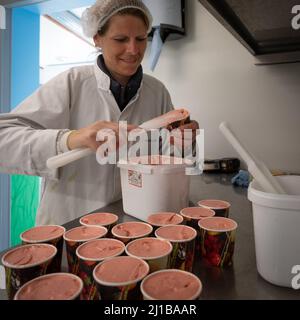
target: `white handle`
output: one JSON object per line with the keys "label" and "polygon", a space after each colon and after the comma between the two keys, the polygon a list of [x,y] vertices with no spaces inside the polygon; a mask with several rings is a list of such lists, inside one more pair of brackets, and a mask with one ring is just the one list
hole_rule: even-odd
{"label": "white handle", "polygon": [[231,130],[226,122],[222,122],[219,127],[220,130],[246,163],[248,167],[248,169],[251,174],[258,182],[264,190],[266,192],[272,193],[285,194],[284,190],[279,183],[271,174],[269,170],[262,161],[255,159],[255,157],[251,155],[241,143],[234,134]]}
{"label": "white handle", "polygon": [[238,139],[233,133],[229,127],[228,123],[224,122],[222,122],[219,127],[220,130],[234,148],[240,155],[241,157],[247,164],[248,165],[253,162],[254,162],[252,155],[248,152]]}
{"label": "white handle", "polygon": [[259,169],[268,180],[269,181],[271,181],[272,185],[275,189],[277,193],[284,194],[286,194],[285,190],[283,188],[277,179],[275,178],[274,177],[266,166],[262,161],[256,159],[256,165],[257,165]]}
{"label": "white handle", "polygon": [[92,154],[95,152],[88,148],[78,148],[80,149],[75,149],[50,158],[47,161],[47,167],[50,169],[56,169],[72,162]]}

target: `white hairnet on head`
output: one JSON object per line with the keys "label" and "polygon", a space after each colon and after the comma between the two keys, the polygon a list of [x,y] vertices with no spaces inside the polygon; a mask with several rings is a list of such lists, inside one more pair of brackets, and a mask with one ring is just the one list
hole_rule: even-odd
{"label": "white hairnet on head", "polygon": [[83,31],[87,37],[91,37],[95,36],[112,16],[121,11],[128,8],[132,8],[137,9],[143,12],[148,21],[148,33],[151,31],[153,18],[149,10],[141,0],[97,0],[95,4],[89,8],[84,11],[81,18]]}

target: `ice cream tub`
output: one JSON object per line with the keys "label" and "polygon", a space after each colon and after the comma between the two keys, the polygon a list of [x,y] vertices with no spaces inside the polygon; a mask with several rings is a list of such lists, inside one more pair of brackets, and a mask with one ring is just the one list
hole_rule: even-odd
{"label": "ice cream tub", "polygon": [[175,212],[155,212],[157,213],[150,214],[147,219],[147,223],[149,223],[153,228],[153,232],[154,232],[160,227],[167,225],[177,225],[182,223],[183,221],[183,217],[179,214]]}
{"label": "ice cream tub", "polygon": [[46,243],[54,245],[57,249],[57,253],[49,265],[47,269],[47,273],[53,273],[61,271],[61,266],[63,246],[63,235],[66,230],[64,227],[57,225],[44,225],[42,226],[37,226],[27,230],[23,232],[20,236],[23,244]]}
{"label": "ice cream tub", "polygon": [[102,300],[142,300],[142,295],[140,289],[140,283],[149,272],[149,265],[143,260],[138,258],[127,256],[122,256],[118,257],[110,258],[99,263],[95,268],[93,272],[93,276],[97,286],[98,291]]}
{"label": "ice cream tub", "polygon": [[155,272],[145,277],[141,284],[141,289],[143,296],[143,300],[194,300],[198,299],[202,291],[202,283],[199,278],[192,273],[180,270],[170,269],[166,269]]}
{"label": "ice cream tub", "polygon": [[212,210],[207,208],[197,207],[186,207],[181,210],[180,213],[184,219],[185,224],[193,228],[197,231],[197,234],[195,246],[195,250],[198,252],[200,249],[200,231],[198,225],[198,221],[202,219],[207,217],[211,217],[215,215],[215,212]]}
{"label": "ice cream tub", "polygon": [[69,273],[53,273],[41,276],[40,276],[24,284],[17,292],[13,300],[79,300],[83,285],[82,281],[79,277]]}
{"label": "ice cream tub", "polygon": [[100,226],[79,226],[81,227],[76,227],[69,230],[64,233],[64,237],[66,245],[66,249],[68,266],[68,272],[72,273],[77,275],[79,266],[79,262],[76,253],[76,249],[83,243],[92,240],[98,239],[104,237],[107,233],[107,228]]}
{"label": "ice cream tub", "polygon": [[203,259],[205,264],[210,266],[221,267],[231,266],[233,263],[233,258],[237,225],[235,221],[231,219],[222,217],[209,217],[198,221],[201,235],[201,256]]}
{"label": "ice cream tub", "polygon": [[173,247],[168,264],[170,268],[178,269],[191,272],[193,268],[195,248],[195,241],[197,234],[196,230],[191,227],[183,225],[170,225],[161,227],[155,231],[155,235],[157,238],[166,240],[170,241]]}
{"label": "ice cream tub", "polygon": [[6,279],[6,288],[8,299],[13,299],[15,294],[21,286],[32,279],[45,274],[48,266],[57,253],[57,249],[53,245],[47,244],[30,244],[17,247],[6,252],[2,258],[2,263],[5,269]]}
{"label": "ice cream tub", "polygon": [[206,199],[208,200],[202,200],[197,203],[199,207],[201,207],[213,210],[215,212],[215,216],[225,217],[227,218],[229,217],[230,203],[226,201],[222,200],[210,199]]}
{"label": "ice cream tub", "polygon": [[166,240],[155,238],[150,237],[146,238],[143,238],[132,241],[126,245],[125,251],[127,255],[134,257],[140,258],[146,261],[149,265],[150,269],[150,273],[163,269],[166,269],[168,266],[169,259],[173,248],[171,243]]}
{"label": "ice cream tub", "polygon": [[76,249],[76,254],[78,258],[79,264],[78,276],[83,280],[84,285],[81,296],[83,300],[99,300],[100,297],[96,288],[95,282],[93,276],[93,270],[97,264],[105,259],[121,255],[124,251],[125,247],[124,243],[120,241],[115,239],[102,238],[100,239],[92,240],[82,244]]}
{"label": "ice cream tub", "polygon": [[114,226],[111,231],[114,238],[118,239],[126,244],[131,241],[136,239],[145,237],[149,236],[152,232],[153,230],[152,226],[147,223],[141,222],[124,222]]}
{"label": "ice cream tub", "polygon": [[116,214],[105,212],[95,212],[97,213],[92,213],[81,217],[79,221],[81,225],[88,226],[93,226],[93,225],[106,227],[108,230],[109,235],[111,230],[113,226],[117,224],[119,218]]}

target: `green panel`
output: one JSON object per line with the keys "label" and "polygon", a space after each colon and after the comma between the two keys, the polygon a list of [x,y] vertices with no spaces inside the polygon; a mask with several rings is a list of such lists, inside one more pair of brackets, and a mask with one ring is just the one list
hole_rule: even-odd
{"label": "green panel", "polygon": [[28,176],[18,175],[12,175],[11,178],[11,244],[12,246],[16,245],[20,243],[20,234],[27,229],[34,226],[35,222],[36,213],[39,201],[39,177]]}
{"label": "green panel", "polygon": [[[27,11],[25,8],[19,7],[12,10],[12,38],[11,45],[12,49],[11,62],[11,108],[15,107],[36,90],[39,86],[39,43],[40,15]],[[11,193],[11,216],[10,220],[11,242],[11,246],[20,243],[19,236],[21,232],[33,226],[35,221],[35,217],[39,200],[39,178],[37,177],[19,175],[17,176],[11,176],[11,185],[10,189]]]}

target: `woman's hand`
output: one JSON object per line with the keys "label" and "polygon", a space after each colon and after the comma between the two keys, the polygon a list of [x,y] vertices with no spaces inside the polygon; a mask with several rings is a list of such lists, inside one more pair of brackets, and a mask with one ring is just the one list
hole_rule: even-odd
{"label": "woman's hand", "polygon": [[[71,150],[79,148],[89,148],[95,151],[99,148],[98,147],[105,141],[96,141],[96,137],[99,130],[112,130],[116,136],[117,144],[118,146],[119,130],[119,124],[114,122],[104,121],[98,121],[88,126],[77,130],[72,131],[68,137],[67,142],[68,148]],[[133,125],[127,125],[127,131],[131,131],[137,127]]]}
{"label": "woman's hand", "polygon": [[[183,147],[183,150],[195,144],[196,141],[197,131],[199,129],[199,125],[197,121],[191,120],[189,123],[182,125],[173,131],[173,139],[171,139],[171,144],[175,144],[174,145]],[[185,130],[189,130],[186,133]]]}

